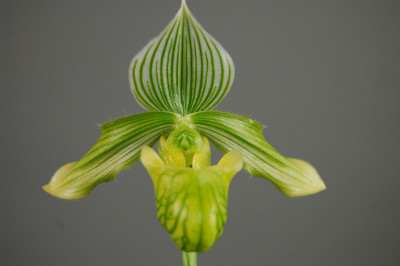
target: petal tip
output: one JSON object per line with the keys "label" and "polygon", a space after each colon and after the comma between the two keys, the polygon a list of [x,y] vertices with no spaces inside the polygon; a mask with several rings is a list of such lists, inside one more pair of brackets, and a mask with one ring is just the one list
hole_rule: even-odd
{"label": "petal tip", "polygon": [[55,197],[68,200],[73,200],[80,199],[88,195],[89,193],[82,192],[80,193],[76,193],[62,189],[62,187],[56,187],[50,183],[46,185],[41,188],[49,194]]}
{"label": "petal tip", "polygon": [[317,193],[322,191],[326,189],[326,185],[314,167],[309,163],[303,160],[295,158],[288,158],[301,172],[301,173],[304,178],[304,182],[300,188],[300,186],[296,186],[278,187],[279,190],[284,194],[291,197],[296,197],[309,195]]}
{"label": "petal tip", "polygon": [[290,197],[297,197],[306,196],[318,193],[324,190],[326,190],[326,187],[324,183],[322,182],[313,186],[305,186],[300,188],[298,187],[282,187],[276,186],[279,191],[283,194]]}
{"label": "petal tip", "polygon": [[46,192],[50,194],[53,194],[51,192],[50,185],[48,184],[43,186],[42,185],[42,189]]}

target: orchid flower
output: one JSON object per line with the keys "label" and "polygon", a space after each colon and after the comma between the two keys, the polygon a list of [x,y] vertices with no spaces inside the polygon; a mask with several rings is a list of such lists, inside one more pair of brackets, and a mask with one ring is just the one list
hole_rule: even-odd
{"label": "orchid flower", "polygon": [[[226,218],[228,194],[230,180],[242,167],[254,177],[261,177],[273,183],[280,192],[287,196],[296,197],[316,193],[325,189],[324,183],[314,168],[308,162],[298,159],[285,157],[277,151],[264,139],[261,124],[249,118],[231,113],[212,110],[228,93],[234,78],[234,66],[231,58],[219,43],[204,30],[192,15],[183,0],[180,10],[170,24],[138,54],[132,60],[129,71],[129,77],[132,91],[137,102],[148,112],[127,116],[101,125],[101,136],[95,144],[79,161],[66,164],[57,170],[44,190],[54,196],[65,199],[79,199],[88,195],[99,183],[112,181],[118,173],[131,166],[141,158],[154,183],[157,212],[160,222],[183,253],[184,264],[188,265],[196,253],[208,250],[222,233]],[[210,166],[210,140],[225,155],[216,166]],[[158,141],[159,156],[151,147]]]}

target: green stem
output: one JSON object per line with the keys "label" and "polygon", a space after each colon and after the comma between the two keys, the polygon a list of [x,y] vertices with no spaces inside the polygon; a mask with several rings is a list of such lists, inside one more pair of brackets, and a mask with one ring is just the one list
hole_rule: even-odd
{"label": "green stem", "polygon": [[197,266],[197,253],[195,252],[186,252],[182,251],[183,266]]}

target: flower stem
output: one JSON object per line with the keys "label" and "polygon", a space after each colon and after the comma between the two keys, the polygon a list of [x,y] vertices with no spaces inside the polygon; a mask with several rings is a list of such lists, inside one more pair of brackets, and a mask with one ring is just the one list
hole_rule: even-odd
{"label": "flower stem", "polygon": [[186,252],[182,251],[183,266],[197,266],[197,253],[195,252]]}

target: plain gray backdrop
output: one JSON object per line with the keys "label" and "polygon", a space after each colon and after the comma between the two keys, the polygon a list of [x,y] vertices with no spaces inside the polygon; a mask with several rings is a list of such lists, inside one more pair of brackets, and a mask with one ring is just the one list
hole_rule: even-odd
{"label": "plain gray backdrop", "polygon": [[[248,116],[267,126],[264,131],[265,138],[284,155],[308,160],[317,168],[327,186],[327,191],[301,198],[289,198],[279,193],[272,184],[262,178],[252,178],[244,170],[235,176],[231,184],[228,210],[228,219],[224,233],[211,250],[198,256],[199,266],[296,265],[398,265],[400,260],[399,170],[400,130],[400,1],[378,1],[187,0],[189,8],[205,29],[219,41],[233,58],[236,69],[235,79],[230,92],[216,109]],[[65,201],[50,196],[41,189],[61,165],[79,159],[95,142],[99,136],[98,124],[127,115],[143,112],[131,95],[128,79],[128,69],[131,58],[164,29],[180,8],[180,0],[80,1],[4,1],[0,2],[1,33],[0,66],[1,103],[0,200],[0,265],[10,266],[15,265],[181,265],[181,254],[157,220],[152,182],[140,162],[118,175],[115,181],[99,185],[88,197],[77,201]],[[221,156],[214,150],[214,159]]]}

